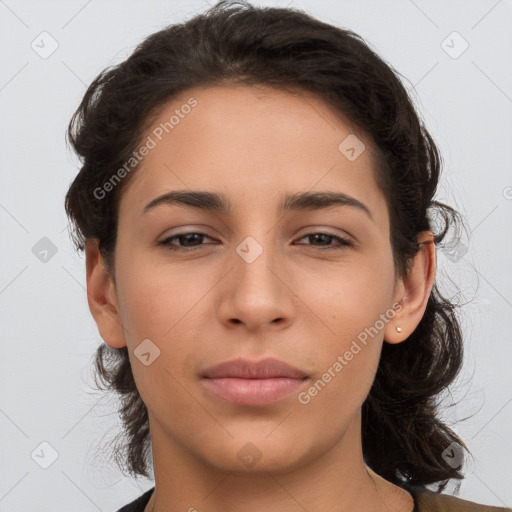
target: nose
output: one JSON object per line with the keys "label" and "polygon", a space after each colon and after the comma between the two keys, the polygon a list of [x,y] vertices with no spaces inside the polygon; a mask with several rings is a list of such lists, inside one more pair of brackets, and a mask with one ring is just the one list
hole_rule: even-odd
{"label": "nose", "polygon": [[281,255],[271,247],[271,235],[259,236],[259,240],[265,239],[264,243],[259,242],[256,238],[248,237],[239,244],[230,262],[232,268],[223,284],[221,295],[220,313],[222,320],[232,326],[236,324],[243,324],[247,330],[252,332],[272,326],[284,328],[291,322],[293,315],[293,298],[294,294],[289,284],[291,280]]}

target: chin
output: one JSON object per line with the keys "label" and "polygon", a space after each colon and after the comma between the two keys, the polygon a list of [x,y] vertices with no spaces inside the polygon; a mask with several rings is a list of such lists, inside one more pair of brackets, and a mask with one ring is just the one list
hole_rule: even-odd
{"label": "chin", "polygon": [[275,442],[269,441],[264,435],[255,439],[248,436],[242,441],[231,439],[227,445],[217,444],[214,451],[208,450],[208,454],[203,452],[203,457],[207,463],[218,471],[228,472],[242,475],[246,474],[287,473],[299,468],[314,458],[314,450],[303,449],[295,443],[283,444],[282,440]]}

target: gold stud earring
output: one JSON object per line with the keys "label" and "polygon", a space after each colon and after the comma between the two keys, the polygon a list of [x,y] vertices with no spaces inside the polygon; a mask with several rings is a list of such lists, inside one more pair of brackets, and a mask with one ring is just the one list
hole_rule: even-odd
{"label": "gold stud earring", "polygon": [[397,325],[396,329],[398,332],[402,332],[402,328],[398,326]]}

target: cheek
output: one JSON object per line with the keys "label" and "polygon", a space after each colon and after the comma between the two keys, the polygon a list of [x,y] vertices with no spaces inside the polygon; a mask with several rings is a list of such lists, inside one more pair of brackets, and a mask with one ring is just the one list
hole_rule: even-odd
{"label": "cheek", "polygon": [[134,260],[128,265],[119,265],[119,282],[118,293],[123,322],[128,336],[127,342],[134,344],[138,339],[153,338],[162,342],[176,337],[176,331],[201,309],[201,300],[206,296],[214,278],[211,273],[200,278],[190,265],[188,270],[185,266],[166,264],[158,264],[142,258],[138,261]]}
{"label": "cheek", "polygon": [[367,262],[337,270],[329,276],[311,275],[305,283],[301,293],[307,298],[307,304],[317,315],[308,315],[304,329],[311,334],[313,329],[313,323],[321,330],[321,334],[313,336],[319,341],[308,348],[307,359],[316,361],[319,372],[314,376],[321,381],[317,387],[322,387],[323,383],[327,383],[322,394],[325,400],[338,400],[341,395],[352,401],[361,402],[365,397],[371,386],[378,365],[385,327],[393,317],[388,310],[393,289],[394,277],[391,258],[389,260],[381,259],[370,264]]}
{"label": "cheek", "polygon": [[[148,404],[161,400],[170,392],[175,398],[173,407],[186,407],[189,400],[188,394],[181,399],[183,392],[179,384],[190,378],[196,368],[198,356],[203,350],[204,335],[212,318],[211,304],[206,299],[214,283],[220,279],[211,272],[198,273],[189,265],[189,270],[183,265],[160,264],[143,257],[118,265],[119,277],[118,297],[127,346],[130,354],[133,374],[143,400]],[[138,346],[148,338],[158,349],[158,356],[150,366],[145,366],[136,356]],[[170,406],[164,403],[162,411]]]}
{"label": "cheek", "polygon": [[[315,372],[312,376],[310,388],[306,388],[299,400],[307,409],[312,416],[324,417],[327,410],[333,423],[339,426],[347,423],[366,399],[373,383],[378,366],[382,346],[384,325],[380,319],[385,310],[386,290],[373,288],[370,292],[361,288],[362,284],[370,285],[373,281],[369,279],[362,280],[352,274],[352,285],[346,282],[344,287],[331,288],[331,300],[323,302],[325,307],[323,319],[329,328],[322,329],[322,334],[318,336],[311,324],[305,327],[311,338],[317,340],[314,345],[310,343],[305,352],[307,360],[314,361]],[[318,326],[318,320],[312,318],[311,322]]]}
{"label": "cheek", "polygon": [[[365,260],[361,258],[346,265],[326,270],[327,266],[316,271],[303,272],[307,277],[297,290],[297,296],[305,298],[306,303],[321,321],[332,339],[349,340],[358,335],[361,331],[374,325],[382,314],[388,309],[393,292],[394,277],[391,258],[385,259]],[[380,322],[377,327],[380,331],[382,327]]]}
{"label": "cheek", "polygon": [[[182,385],[190,376],[195,358],[200,351],[200,339],[194,334],[204,331],[199,324],[209,317],[204,309],[204,298],[212,284],[195,282],[192,275],[188,277],[181,271],[170,272],[169,265],[160,269],[150,264],[141,265],[134,261],[129,267],[119,265],[119,303],[133,375],[141,397],[151,411],[165,411],[164,415],[172,411],[195,410],[189,394],[184,391]],[[149,350],[159,355],[149,365],[145,365],[137,356],[139,345],[145,340],[149,340],[158,348],[157,352],[150,343]]]}

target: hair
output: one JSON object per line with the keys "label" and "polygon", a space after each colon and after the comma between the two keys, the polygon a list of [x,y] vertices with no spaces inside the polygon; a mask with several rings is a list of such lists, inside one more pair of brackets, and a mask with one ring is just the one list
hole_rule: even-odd
{"label": "hair", "polygon": [[[171,25],[147,37],[126,60],[101,72],[89,86],[68,127],[67,136],[82,165],[65,198],[65,208],[73,229],[69,232],[77,249],[83,251],[88,240],[96,240],[103,263],[115,282],[114,258],[117,232],[119,198],[136,171],[131,172],[107,195],[99,200],[95,194],[132,155],[159,109],[179,94],[191,88],[242,84],[265,85],[286,91],[301,91],[315,95],[329,105],[334,113],[349,119],[370,138],[377,183],[385,196],[390,218],[390,239],[396,276],[404,277],[420,247],[416,238],[419,232],[432,229],[436,246],[442,242],[449,228],[463,220],[455,209],[434,199],[442,164],[441,155],[394,69],[376,54],[359,34],[322,22],[299,10],[284,8],[264,8],[224,1],[183,23]],[[384,478],[400,486],[438,484],[438,491],[443,490],[450,479],[464,479],[462,472],[443,457],[443,453],[453,442],[469,451],[462,441],[439,417],[440,396],[457,377],[463,361],[461,330],[455,304],[442,296],[435,281],[421,322],[405,342],[397,344],[384,343],[374,382],[362,408],[362,441],[365,464]],[[129,361],[127,347],[115,349],[101,343],[96,352],[94,362],[96,384],[119,395],[123,428],[115,454],[119,467],[133,476],[148,476],[151,443],[147,409],[138,392]],[[445,227],[435,232],[432,212],[442,219]]]}

